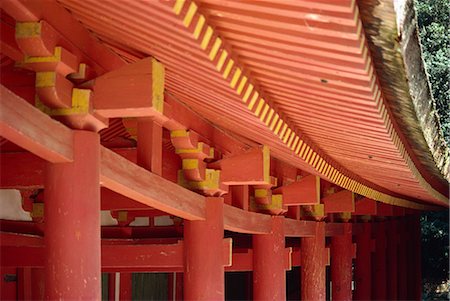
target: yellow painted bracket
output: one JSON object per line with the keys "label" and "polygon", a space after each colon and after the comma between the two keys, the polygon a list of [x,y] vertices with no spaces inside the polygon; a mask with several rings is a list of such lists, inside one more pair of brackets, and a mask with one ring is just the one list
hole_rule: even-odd
{"label": "yellow painted bracket", "polygon": [[38,96],[35,97],[35,106],[40,110],[48,115],[53,116],[67,116],[81,114],[88,114],[90,111],[90,100],[91,90],[87,89],[80,89],[74,88],[72,91],[72,108],[58,108],[56,109],[50,108],[45,105],[39,100]]}

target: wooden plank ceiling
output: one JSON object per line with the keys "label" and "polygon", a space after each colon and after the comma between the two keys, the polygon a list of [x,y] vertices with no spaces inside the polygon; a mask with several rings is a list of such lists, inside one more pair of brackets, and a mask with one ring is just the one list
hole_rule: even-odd
{"label": "wooden plank ceiling", "polygon": [[128,62],[152,55],[166,66],[166,91],[220,127],[270,147],[274,156],[350,190],[377,200],[401,205],[401,199],[416,199],[430,203],[443,205],[448,204],[445,188],[437,184],[418,163],[392,117],[381,90],[367,45],[357,6],[354,1],[290,1],[236,1],[226,0],[166,1],[58,0],[80,22]]}

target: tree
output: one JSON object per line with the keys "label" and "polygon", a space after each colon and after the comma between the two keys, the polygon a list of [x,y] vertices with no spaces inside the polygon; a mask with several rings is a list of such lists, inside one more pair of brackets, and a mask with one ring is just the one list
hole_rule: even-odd
{"label": "tree", "polygon": [[[447,145],[450,145],[450,87],[449,83],[450,75],[450,1],[446,0],[416,0],[415,4],[417,11],[419,30],[422,46],[423,56],[431,84],[432,92],[436,107],[441,123]],[[436,287],[444,281],[448,281],[449,261],[449,215],[448,211],[443,211],[439,212],[428,212],[423,214],[421,219],[422,233],[422,271],[424,286],[424,300],[440,300],[447,299],[449,295],[435,293]]]}
{"label": "tree", "polygon": [[416,5],[420,36],[425,64],[430,79],[433,97],[436,103],[436,108],[440,117],[442,127],[447,144],[450,145],[450,87],[449,83],[450,75],[450,66],[449,62],[450,58],[450,1],[446,0],[416,0]]}

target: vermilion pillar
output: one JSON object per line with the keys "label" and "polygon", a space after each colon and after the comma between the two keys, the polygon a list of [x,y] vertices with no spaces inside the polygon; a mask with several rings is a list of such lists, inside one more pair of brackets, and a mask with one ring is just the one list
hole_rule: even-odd
{"label": "vermilion pillar", "polygon": [[408,288],[407,284],[408,272],[408,263],[407,259],[408,253],[408,240],[409,242],[408,235],[408,230],[406,222],[406,218],[402,218],[402,219],[398,221],[398,235],[399,239],[398,252],[398,300],[407,300],[407,292]]}
{"label": "vermilion pillar", "polygon": [[416,267],[416,289],[415,291],[417,300],[422,300],[423,287],[422,278],[422,270],[421,266],[422,262],[421,258],[422,258],[421,254],[422,238],[421,240],[422,235],[421,228],[420,215],[416,215],[414,223],[416,235],[415,238],[415,244],[416,254],[415,252],[416,258],[415,257]]}
{"label": "vermilion pillar", "polygon": [[45,243],[46,247],[45,272],[45,298],[53,300],[99,300],[101,296],[100,227],[100,188],[99,184],[100,150],[99,135],[93,132],[81,131],[73,131],[73,151],[74,161],[70,163],[47,164],[45,171]]}
{"label": "vermilion pillar", "polygon": [[257,235],[253,235],[253,296],[254,300],[286,300],[286,282],[285,259],[285,247],[284,224],[284,217],[272,217],[272,230],[270,234]]}
{"label": "vermilion pillar", "polygon": [[361,225],[363,230],[355,236],[356,248],[355,271],[355,289],[354,293],[353,300],[371,300],[372,269],[372,264],[371,260],[372,252],[372,222],[366,222]]}
{"label": "vermilion pillar", "polygon": [[421,234],[420,219],[420,215],[411,215],[408,222],[411,235],[410,238],[410,247],[411,254],[409,266],[411,267],[411,272],[412,277],[411,279],[411,283],[408,283],[408,289],[411,293],[410,300],[422,300],[422,292],[421,257]]}
{"label": "vermilion pillar", "polygon": [[375,251],[373,263],[373,271],[372,300],[386,300],[386,288],[387,284],[386,277],[387,273],[386,272],[386,224],[383,220],[374,224],[375,228]]}
{"label": "vermilion pillar", "polygon": [[119,289],[119,300],[132,300],[132,273],[127,273],[121,272],[119,278],[119,285],[118,283]]}
{"label": "vermilion pillar", "polygon": [[397,220],[391,220],[386,224],[388,225],[387,238],[387,300],[398,300],[398,250],[397,246],[398,242]]}
{"label": "vermilion pillar", "polygon": [[343,235],[333,236],[331,239],[331,245],[330,249],[331,257],[331,270],[332,292],[332,300],[352,300],[352,258],[353,254],[352,237],[352,223],[344,223],[344,231]]}
{"label": "vermilion pillar", "polygon": [[139,166],[141,166],[148,170],[149,170],[158,175],[162,176],[162,126],[157,122],[150,119],[145,119],[141,118],[143,119],[139,119],[137,128],[138,140],[137,162]]}
{"label": "vermilion pillar", "polygon": [[325,300],[326,296],[326,273],[325,250],[325,222],[317,222],[316,224],[314,237],[305,237],[301,238],[301,300],[314,300],[316,301]]}
{"label": "vermilion pillar", "polygon": [[185,251],[184,282],[184,300],[224,300],[224,277],[223,254],[223,198],[206,198],[206,221],[184,221],[184,247]]}

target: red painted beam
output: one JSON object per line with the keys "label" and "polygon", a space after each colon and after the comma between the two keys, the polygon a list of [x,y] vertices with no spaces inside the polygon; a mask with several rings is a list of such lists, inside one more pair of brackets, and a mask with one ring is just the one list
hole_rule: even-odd
{"label": "red painted beam", "polygon": [[315,237],[316,222],[312,221],[302,221],[290,219],[286,219],[284,225],[285,229],[284,230],[286,237]]}
{"label": "red painted beam", "polygon": [[54,163],[69,162],[73,159],[73,134],[71,130],[47,116],[12,92],[1,85],[0,88],[0,135],[23,148],[46,160]]}
{"label": "red painted beam", "polygon": [[190,220],[200,220],[204,219],[205,213],[205,201],[204,197],[194,193],[156,175],[130,162],[126,159],[105,148],[101,148],[101,164],[100,179],[102,186],[144,204],[168,213]]}
{"label": "red painted beam", "polygon": [[[153,271],[162,270],[172,270],[177,271],[182,269],[184,265],[184,251],[185,245],[183,241],[171,244],[136,244],[129,241],[125,241],[115,244],[108,243],[108,241],[103,241],[101,252],[102,269],[112,269],[143,270],[148,269]],[[13,245],[5,245],[2,243],[0,256],[2,267],[42,267],[45,262],[45,249],[43,243],[42,238],[34,238],[40,240],[40,245],[30,245],[24,246],[17,242]],[[232,242],[228,239],[221,241],[222,265],[231,267],[230,257],[231,251],[230,247]],[[244,263],[243,266],[235,265],[233,269],[240,270],[245,270],[247,266]],[[27,238],[31,244],[36,242]]]}
{"label": "red painted beam", "polygon": [[15,20],[7,16],[2,10],[1,15],[0,36],[0,48],[3,54],[7,56],[15,61],[19,61],[23,60],[24,56],[22,52],[19,48],[16,41],[15,36]]}
{"label": "red painted beam", "polygon": [[298,181],[288,185],[277,188],[274,191],[275,194],[283,194],[283,206],[300,205],[314,205],[320,203],[320,177],[313,175],[309,175],[302,178]]}
{"label": "red painted beam", "polygon": [[271,217],[268,215],[246,211],[240,209],[229,205],[224,204],[224,226],[225,230],[227,230],[241,233],[256,234],[262,234],[269,233],[271,228]]}
{"label": "red painted beam", "polygon": [[351,212],[355,212],[354,196],[353,191],[343,190],[338,192],[331,194],[325,197],[321,200],[324,205],[324,209],[325,213],[330,213]]}

